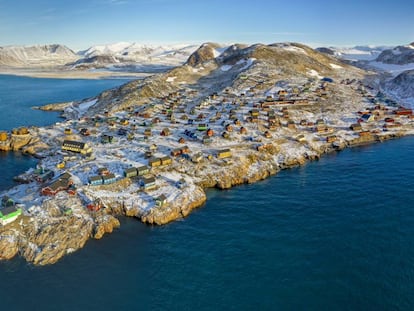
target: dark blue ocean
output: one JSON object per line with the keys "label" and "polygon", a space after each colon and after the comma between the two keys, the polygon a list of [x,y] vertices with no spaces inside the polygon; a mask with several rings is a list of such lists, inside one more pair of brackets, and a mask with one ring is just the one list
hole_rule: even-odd
{"label": "dark blue ocean", "polygon": [[226,191],[208,190],[208,202],[185,219],[162,227],[147,226],[134,219],[121,218],[122,228],[98,241],[90,240],[83,249],[66,257],[55,265],[37,268],[18,258],[0,264],[0,299],[5,310],[414,310],[414,136],[335,153],[301,167],[283,171],[271,178],[253,185],[244,185]]}

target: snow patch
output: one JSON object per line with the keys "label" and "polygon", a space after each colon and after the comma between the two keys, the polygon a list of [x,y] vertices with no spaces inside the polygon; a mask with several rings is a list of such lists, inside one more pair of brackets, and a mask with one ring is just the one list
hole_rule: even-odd
{"label": "snow patch", "polygon": [[[248,68],[253,64],[256,59],[257,58],[250,58],[246,60],[243,61],[246,63],[242,68],[240,68],[241,72],[242,70],[246,70]],[[240,60],[239,62],[236,64],[239,64]]]}
{"label": "snow patch", "polygon": [[231,65],[224,65],[220,67],[220,70],[225,72],[230,70],[232,67]]}
{"label": "snow patch", "polygon": [[174,82],[177,77],[175,76],[171,77],[168,77],[166,80],[166,82]]}
{"label": "snow patch", "polygon": [[307,73],[308,74],[312,76],[319,77],[317,78],[321,79],[324,77],[322,76],[315,70],[311,69],[312,70],[308,70]]}
{"label": "snow patch", "polygon": [[294,46],[289,45],[289,46],[282,47],[284,48],[284,49],[288,51],[300,53],[304,54],[308,54],[307,53],[304,49]]}
{"label": "snow patch", "polygon": [[331,63],[330,62],[330,66],[334,69],[341,69],[344,67]]}
{"label": "snow patch", "polygon": [[373,68],[388,72],[394,76],[396,76],[401,73],[408,70],[414,70],[414,63],[405,64],[405,65],[388,64],[380,62],[373,61],[368,64]]}

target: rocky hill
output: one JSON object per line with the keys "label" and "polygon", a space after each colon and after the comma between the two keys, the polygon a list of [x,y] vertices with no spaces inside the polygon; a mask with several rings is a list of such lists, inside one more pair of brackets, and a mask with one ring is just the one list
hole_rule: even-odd
{"label": "rocky hill", "polygon": [[134,66],[140,69],[148,69],[153,71],[162,70],[183,64],[188,58],[193,51],[197,49],[197,46],[191,45],[167,45],[163,46],[149,45],[145,45],[134,43],[121,42],[113,44],[92,46],[88,49],[78,53],[81,58],[77,61],[67,65],[78,69],[95,68],[104,68],[111,67],[119,70],[123,69],[130,70],[134,69]]}
{"label": "rocky hill", "polygon": [[376,60],[377,62],[381,62],[386,64],[390,64],[403,65],[407,64],[414,63],[414,43],[413,43],[403,46],[398,46],[394,48],[385,50],[378,56]]}
{"label": "rocky hill", "polygon": [[250,46],[242,45],[233,45],[227,48],[221,48],[219,44],[207,43],[202,45],[190,56],[185,64],[161,74],[128,83],[118,88],[104,92],[98,97],[98,102],[88,113],[93,114],[98,113],[103,110],[114,111],[146,103],[151,98],[161,98],[183,87],[192,87],[201,93],[200,99],[212,92],[220,92],[228,88],[246,89],[253,84],[260,84],[262,89],[274,87],[274,81],[289,79],[315,80],[325,77],[330,77],[337,79],[360,76],[363,72],[352,66],[345,64],[336,58],[319,52],[307,46],[296,43],[281,43],[268,45],[258,44]]}
{"label": "rocky hill", "polygon": [[79,57],[77,54],[66,46],[57,44],[50,45],[22,46],[12,46],[0,47],[0,66],[19,67],[49,67],[65,65],[66,63],[76,61]]}
{"label": "rocky hill", "polygon": [[383,89],[387,94],[400,101],[410,106],[414,107],[414,70],[407,70],[396,76],[396,77],[386,81],[383,84]]}

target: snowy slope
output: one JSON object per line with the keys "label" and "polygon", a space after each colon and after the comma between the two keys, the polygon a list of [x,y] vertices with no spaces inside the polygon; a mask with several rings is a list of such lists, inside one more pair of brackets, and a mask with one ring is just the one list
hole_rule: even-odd
{"label": "snowy slope", "polygon": [[114,62],[107,62],[107,64],[114,63],[124,63],[128,64],[137,63],[140,65],[156,65],[173,66],[180,65],[185,62],[190,55],[199,47],[195,45],[146,45],[134,43],[122,42],[104,45],[99,45],[93,46],[84,51],[79,52],[79,55],[85,60],[82,62],[86,63],[91,59],[98,57],[105,57],[109,59],[113,58]]}
{"label": "snowy slope", "polygon": [[0,65],[15,67],[47,66],[62,65],[75,60],[80,57],[70,49],[63,45],[54,44],[52,45],[21,46],[12,46],[0,47]]}
{"label": "snowy slope", "polygon": [[389,48],[384,46],[356,46],[354,47],[327,47],[317,48],[318,51],[335,56],[342,59],[354,61],[362,60],[365,61],[374,60],[385,50]]}
{"label": "snowy slope", "polygon": [[394,48],[385,50],[377,57],[376,61],[379,62],[387,64],[405,65],[406,64],[414,63],[414,43],[413,43],[403,46],[398,46]]}

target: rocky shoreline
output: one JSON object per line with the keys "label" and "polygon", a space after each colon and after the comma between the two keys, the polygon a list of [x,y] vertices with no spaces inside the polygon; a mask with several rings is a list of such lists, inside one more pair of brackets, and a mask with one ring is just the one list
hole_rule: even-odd
{"label": "rocky shoreline", "polygon": [[[78,199],[65,195],[55,200],[51,200],[41,206],[45,211],[44,217],[32,217],[24,216],[18,221],[8,226],[0,227],[0,259],[10,259],[19,255],[35,265],[53,264],[66,255],[84,247],[89,238],[100,239],[120,226],[119,216],[135,217],[144,223],[151,225],[164,225],[168,223],[187,216],[194,210],[203,205],[207,199],[204,190],[208,188],[229,189],[235,186],[248,183],[250,184],[263,180],[276,174],[281,170],[303,165],[310,161],[318,160],[324,154],[336,152],[345,148],[374,143],[405,136],[401,134],[393,134],[364,140],[356,139],[339,146],[327,145],[311,154],[306,153],[294,158],[287,158],[282,162],[278,163],[271,153],[265,153],[254,159],[240,156],[234,164],[213,175],[201,173],[203,181],[184,190],[173,202],[166,206],[152,208],[149,213],[142,215],[138,209],[127,207],[120,201],[106,202],[107,208],[94,213],[85,210],[81,213],[82,217],[71,215],[65,215],[65,208],[83,208]],[[250,173],[251,166],[255,166],[254,173]],[[188,195],[189,190],[193,195]]]}
{"label": "rocky shoreline", "polygon": [[30,169],[20,180],[28,182],[4,192],[4,206],[16,200],[22,208],[22,216],[0,228],[0,259],[8,259],[19,255],[35,265],[52,264],[64,256],[83,247],[89,238],[99,239],[120,226],[118,216],[134,217],[147,225],[162,225],[187,216],[206,201],[205,188],[229,189],[240,184],[254,183],[274,175],[280,171],[316,160],[325,154],[356,146],[414,134],[414,117],[411,109],[401,107],[379,92],[366,79],[366,73],[302,45],[285,43],[269,45],[233,46],[219,56],[215,46],[206,43],[190,58],[187,64],[143,80],[136,80],[102,93],[97,97],[79,102],[44,106],[44,110],[62,110],[66,120],[49,127],[17,130],[10,134],[1,134],[0,150],[22,150],[41,159],[37,168]]}

